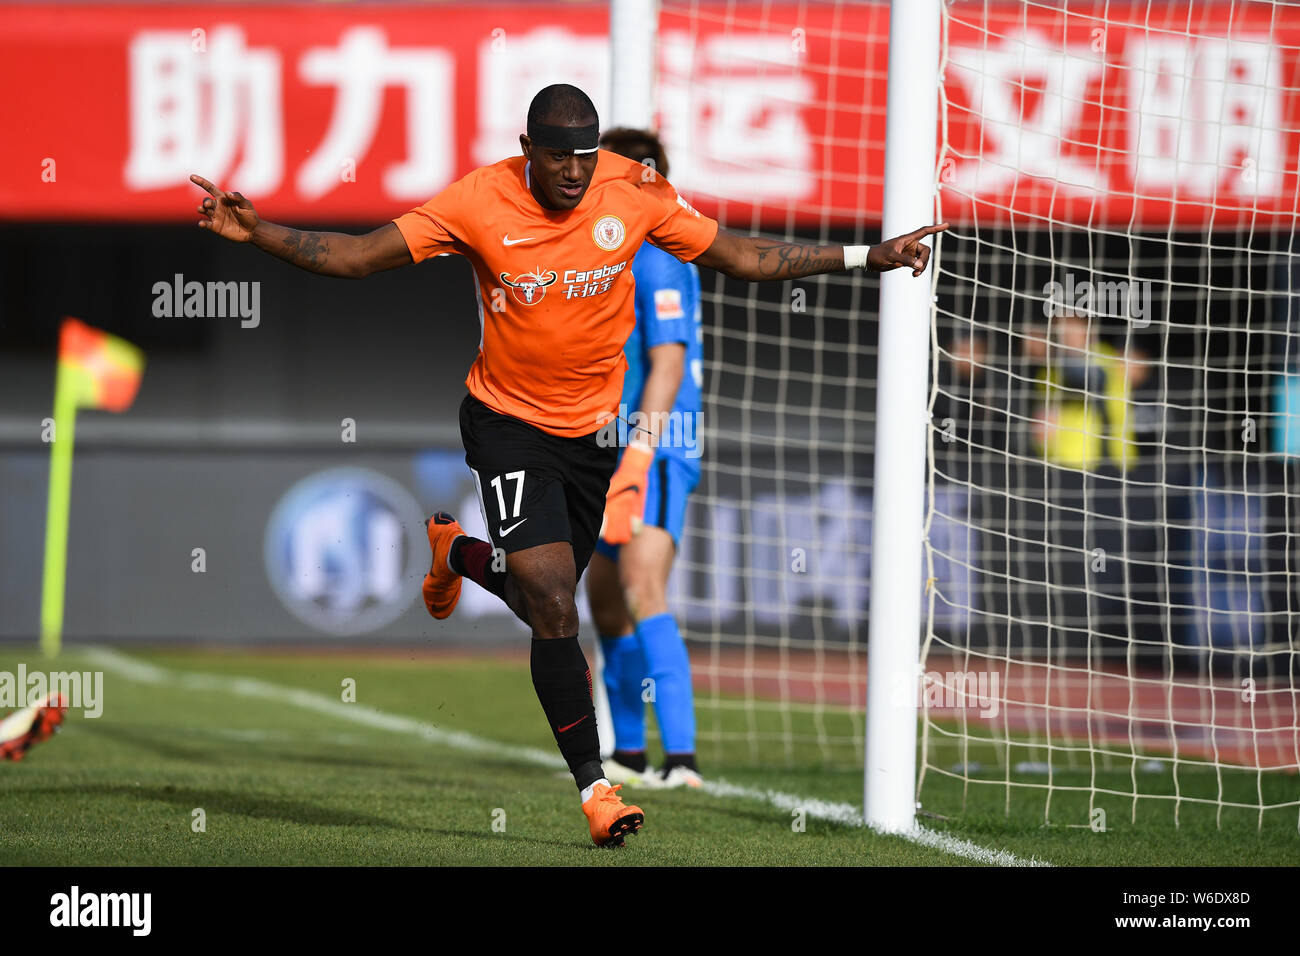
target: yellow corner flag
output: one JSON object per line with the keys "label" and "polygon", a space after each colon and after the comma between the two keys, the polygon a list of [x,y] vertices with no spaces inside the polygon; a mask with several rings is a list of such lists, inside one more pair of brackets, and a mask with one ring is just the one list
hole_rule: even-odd
{"label": "yellow corner flag", "polygon": [[41,646],[47,657],[59,654],[64,608],[72,458],[77,409],[82,407],[121,412],[130,407],[138,390],[144,364],[143,354],[137,346],[71,318],[65,318],[60,333],[54,407],[54,432],[52,436],[41,615]]}

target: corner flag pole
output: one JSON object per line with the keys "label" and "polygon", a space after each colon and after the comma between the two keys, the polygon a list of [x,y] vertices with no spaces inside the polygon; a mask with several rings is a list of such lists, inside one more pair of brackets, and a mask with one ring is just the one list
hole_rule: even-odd
{"label": "corner flag pole", "polygon": [[74,373],[63,361],[59,361],[56,376],[53,441],[51,447],[41,611],[41,649],[46,656],[53,657],[60,652],[65,595],[67,542],[69,523],[71,472],[78,390],[73,380]]}
{"label": "corner flag pole", "polygon": [[[915,280],[908,269],[899,269],[881,276],[878,375],[868,657],[867,715],[864,770],[864,813],[867,824],[888,831],[907,831],[914,827],[922,584],[922,545],[924,509],[931,288],[929,276]],[[891,0],[884,185],[883,236],[900,235],[933,222],[941,13],[941,0]]]}
{"label": "corner flag pole", "polygon": [[41,607],[40,644],[45,656],[56,656],[60,651],[64,611],[72,461],[77,409],[84,407],[124,412],[133,402],[141,381],[144,358],[140,350],[128,342],[72,318],[65,318],[60,330],[57,363],[49,481]]}

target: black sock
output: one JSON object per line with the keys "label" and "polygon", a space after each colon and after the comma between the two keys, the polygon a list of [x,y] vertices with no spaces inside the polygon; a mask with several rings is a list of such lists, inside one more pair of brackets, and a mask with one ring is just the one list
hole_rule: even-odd
{"label": "black sock", "polygon": [[645,751],[633,751],[615,750],[612,756],[613,760],[638,773],[644,773],[647,767],[647,759]]}
{"label": "black sock", "polygon": [[545,639],[533,638],[531,645],[530,663],[534,687],[561,752],[580,791],[604,776],[599,754],[599,742],[593,701],[590,670],[576,635],[572,638]]}
{"label": "black sock", "polygon": [[698,772],[694,753],[687,753],[669,754],[665,753],[664,764],[662,771],[665,775],[672,769],[677,766],[683,766],[693,771]]}

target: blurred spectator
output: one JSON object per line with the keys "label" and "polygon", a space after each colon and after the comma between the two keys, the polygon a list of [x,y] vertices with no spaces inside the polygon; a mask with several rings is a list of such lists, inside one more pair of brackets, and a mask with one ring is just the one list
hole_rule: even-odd
{"label": "blurred spectator", "polygon": [[1026,356],[1039,362],[1039,399],[1033,419],[1033,437],[1037,453],[1051,464],[1086,472],[1108,465],[1125,471],[1137,463],[1139,451],[1135,436],[1136,417],[1130,394],[1146,380],[1151,368],[1140,351],[1129,347],[1127,356],[1099,337],[1098,323],[1082,312],[1064,306],[1051,315],[1047,335],[1026,337]]}

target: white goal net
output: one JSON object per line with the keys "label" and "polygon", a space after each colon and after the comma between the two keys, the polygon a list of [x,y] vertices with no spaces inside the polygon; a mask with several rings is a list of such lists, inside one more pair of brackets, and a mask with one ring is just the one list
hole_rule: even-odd
{"label": "white goal net", "polygon": [[[694,671],[701,759],[772,768],[816,764],[860,772],[862,758],[876,365],[876,285],[872,276],[843,274],[791,282],[743,283],[707,272],[704,281],[705,384],[703,477],[691,503],[670,603],[683,619]],[[863,244],[878,240],[889,7],[877,4],[757,2],[725,4],[668,0],[660,5],[656,103],[670,163],[669,179],[694,203],[737,232],[823,244]]]}
{"label": "white goal net", "polygon": [[1297,635],[1300,631],[1297,360],[1296,110],[1300,9],[1283,3],[1156,2],[1026,3],[956,2],[946,8],[938,191],[941,215],[958,223],[943,241],[933,335],[930,521],[960,525],[964,534],[928,549],[936,562],[924,654],[925,714],[920,794],[961,792],[960,809],[1030,809],[1050,824],[1103,827],[1111,820],[1245,812],[1257,817],[1298,811]]}
{"label": "white goal net", "polygon": [[[1252,819],[1297,819],[1298,711],[1300,400],[1300,267],[1295,240],[1300,102],[1300,7],[1285,3],[956,0],[944,4],[935,215],[955,224],[936,250],[926,546],[919,799],[927,812],[1007,814],[1066,826],[1245,813]],[[672,593],[693,651],[702,758],[861,768],[872,509],[877,280],[866,275],[757,286],[706,277],[705,473],[691,508]],[[889,11],[888,3],[671,0],[660,4],[656,104],[675,186],[737,231],[826,243],[876,241],[881,215]]]}

